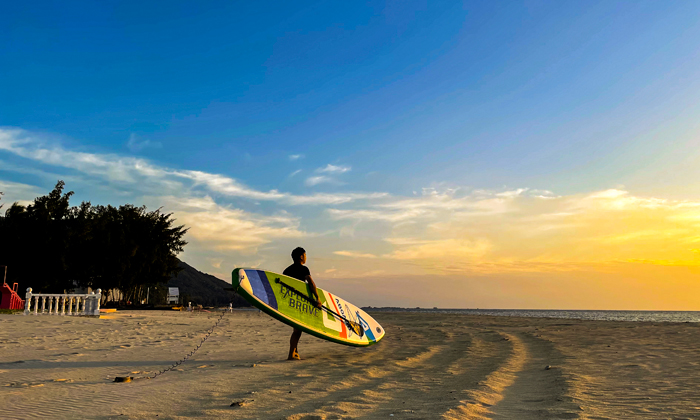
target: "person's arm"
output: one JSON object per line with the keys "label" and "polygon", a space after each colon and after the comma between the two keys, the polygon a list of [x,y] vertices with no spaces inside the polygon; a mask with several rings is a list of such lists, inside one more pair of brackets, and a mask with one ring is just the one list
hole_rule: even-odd
{"label": "person's arm", "polygon": [[322,306],[318,293],[317,288],[313,280],[309,274],[305,278],[306,282],[310,285],[311,290],[311,294],[315,297],[316,301],[316,303],[315,301],[316,307],[321,308]]}

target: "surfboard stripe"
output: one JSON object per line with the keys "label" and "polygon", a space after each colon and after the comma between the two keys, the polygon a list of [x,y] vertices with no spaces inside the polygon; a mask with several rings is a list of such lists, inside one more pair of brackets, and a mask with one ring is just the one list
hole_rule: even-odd
{"label": "surfboard stripe", "polygon": [[367,322],[363,319],[361,315],[357,311],[357,316],[360,321],[360,323],[362,326],[366,335],[367,335],[370,341],[375,342],[376,342],[376,340],[373,332],[371,328]]}
{"label": "surfboard stripe", "polygon": [[[247,275],[255,296],[266,304],[270,306],[268,294],[263,285],[263,281],[260,277],[260,271],[256,270],[246,270]],[[265,280],[267,280],[266,277],[265,275]]]}
{"label": "surfboard stripe", "polygon": [[258,270],[258,274],[267,295],[268,299],[268,305],[275,309],[278,309],[277,299],[272,289],[269,279],[264,271]]}
{"label": "surfboard stripe", "polygon": [[[342,330],[340,333],[340,337],[343,338],[348,338],[347,329],[344,322],[341,322]],[[336,313],[340,312],[337,305],[336,304],[335,299],[331,293],[329,291],[328,295],[330,296],[332,305],[335,309]]]}

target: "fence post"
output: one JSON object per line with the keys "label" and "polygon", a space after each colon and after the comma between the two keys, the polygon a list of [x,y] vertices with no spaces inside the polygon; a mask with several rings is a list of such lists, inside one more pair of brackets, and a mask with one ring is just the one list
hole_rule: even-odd
{"label": "fence post", "polygon": [[32,293],[32,289],[31,287],[26,289],[25,304],[25,308],[24,315],[28,315],[30,313],[31,305]]}
{"label": "fence post", "polygon": [[94,311],[93,315],[99,316],[100,314],[100,308],[102,291],[98,288],[96,291],[95,306],[93,307]]}

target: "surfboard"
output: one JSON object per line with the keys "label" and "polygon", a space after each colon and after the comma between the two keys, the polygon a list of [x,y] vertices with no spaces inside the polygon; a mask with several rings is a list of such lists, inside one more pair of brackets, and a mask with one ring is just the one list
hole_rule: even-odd
{"label": "surfboard", "polygon": [[232,273],[232,283],[237,292],[254,306],[274,318],[286,324],[322,339],[341,344],[360,347],[372,345],[380,341],[386,335],[383,327],[364,311],[351,303],[328,291],[316,288],[323,307],[317,308],[307,283],[279,274],[267,271],[249,268],[235,268]]}

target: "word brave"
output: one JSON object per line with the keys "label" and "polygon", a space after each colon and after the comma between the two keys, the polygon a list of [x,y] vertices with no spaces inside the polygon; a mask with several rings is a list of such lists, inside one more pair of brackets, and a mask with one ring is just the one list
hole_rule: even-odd
{"label": "word brave", "polygon": [[319,310],[315,307],[310,304],[294,298],[290,296],[289,302],[289,306],[296,309],[301,312],[310,314],[316,317]]}
{"label": "word brave", "polygon": [[283,295],[283,299],[289,298],[289,306],[301,312],[310,314],[313,316],[317,316],[319,309],[305,301],[295,299],[293,293],[297,292],[283,285],[282,284],[281,291]]}

